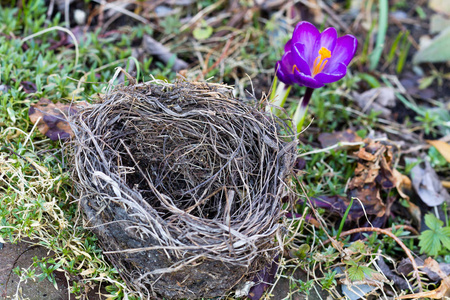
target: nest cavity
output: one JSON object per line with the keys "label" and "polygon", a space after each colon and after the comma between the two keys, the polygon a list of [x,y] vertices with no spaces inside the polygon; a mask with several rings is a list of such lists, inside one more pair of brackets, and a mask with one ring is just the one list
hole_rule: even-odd
{"label": "nest cavity", "polygon": [[117,268],[129,287],[147,297],[178,299],[221,296],[236,285],[253,279],[256,273],[269,263],[281,249],[274,239],[280,231],[281,197],[286,191],[285,178],[289,174],[295,158],[296,142],[280,138],[281,134],[291,134],[285,123],[251,105],[234,98],[229,87],[213,84],[180,82],[173,84],[153,82],[117,88],[103,96],[100,102],[82,111],[72,119],[72,127],[75,134],[73,159],[74,177],[80,197],[80,204],[86,219],[86,226],[96,233],[105,253]]}

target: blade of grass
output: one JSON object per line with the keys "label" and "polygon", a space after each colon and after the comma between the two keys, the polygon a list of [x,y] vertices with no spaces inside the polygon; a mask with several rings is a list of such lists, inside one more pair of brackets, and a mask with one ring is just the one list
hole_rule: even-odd
{"label": "blade of grass", "polygon": [[385,38],[388,25],[388,0],[379,0],[379,19],[377,36],[375,49],[372,53],[369,58],[370,62],[370,70],[374,70],[378,65],[384,46]]}
{"label": "blade of grass", "polygon": [[340,235],[342,231],[343,230],[344,224],[348,216],[350,210],[353,204],[353,197],[352,197],[348,206],[346,210],[340,223],[340,225],[336,236],[336,240],[338,240]]}
{"label": "blade of grass", "polygon": [[[406,99],[396,88],[395,94],[398,99],[408,108],[412,110],[416,113],[421,116],[425,116],[425,112],[418,107],[415,103],[412,103]],[[389,87],[394,88],[392,84],[383,76],[381,76],[381,78],[387,87]]]}
{"label": "blade of grass", "polygon": [[408,55],[411,44],[408,40],[409,32],[407,31],[404,35],[403,42],[402,40],[401,47],[401,51],[397,65],[396,71],[399,75],[402,71]]}
{"label": "blade of grass", "polygon": [[393,60],[395,56],[396,51],[399,43],[403,35],[403,32],[399,32],[399,33],[393,43],[390,50],[389,55],[388,53],[387,63],[390,64]]}

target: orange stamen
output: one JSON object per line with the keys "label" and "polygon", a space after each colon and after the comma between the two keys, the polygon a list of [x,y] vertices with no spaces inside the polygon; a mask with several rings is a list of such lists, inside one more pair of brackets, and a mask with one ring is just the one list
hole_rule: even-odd
{"label": "orange stamen", "polygon": [[318,50],[319,56],[317,56],[314,62],[312,70],[312,78],[323,70],[325,66],[328,61],[327,59],[331,57],[331,51],[324,47],[321,47],[319,51]]}
{"label": "orange stamen", "polygon": [[298,72],[299,71],[298,67],[294,64],[293,68],[292,69],[292,73],[293,75],[295,68]]}

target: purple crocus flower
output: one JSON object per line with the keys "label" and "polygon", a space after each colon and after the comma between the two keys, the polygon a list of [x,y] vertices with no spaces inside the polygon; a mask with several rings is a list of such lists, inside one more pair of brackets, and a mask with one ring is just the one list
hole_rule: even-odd
{"label": "purple crocus flower", "polygon": [[295,84],[313,89],[321,87],[328,83],[338,81],[346,75],[348,65],[355,54],[357,47],[357,39],[351,35],[346,35],[339,38],[338,39],[336,29],[332,27],[326,29],[321,33],[312,23],[302,21],[298,24],[293,33],[292,39],[287,42],[285,46],[285,52],[281,60],[277,62],[276,66],[277,78],[287,85],[291,85]]}

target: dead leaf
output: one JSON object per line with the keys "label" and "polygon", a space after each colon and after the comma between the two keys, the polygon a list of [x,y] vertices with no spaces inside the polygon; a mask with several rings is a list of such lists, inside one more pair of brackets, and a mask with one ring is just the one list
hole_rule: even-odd
{"label": "dead leaf", "polygon": [[412,190],[412,185],[411,180],[407,176],[402,174],[398,171],[395,169],[393,169],[393,175],[395,179],[396,184],[396,188],[400,196],[401,197],[407,201],[408,205],[407,209],[411,215],[414,219],[414,221],[418,224],[420,229],[421,221],[421,216],[422,214],[420,209],[417,205],[410,201],[410,197],[405,193],[407,192],[411,192]]}
{"label": "dead leaf", "polygon": [[349,184],[349,189],[360,188],[366,184],[375,182],[381,185],[381,188],[386,189],[396,187],[396,182],[391,165],[393,156],[391,146],[383,144],[384,143],[370,141],[367,145],[354,153],[359,159],[357,167],[355,170],[355,177],[353,177]]}
{"label": "dead leaf", "polygon": [[48,137],[52,140],[55,141],[59,139],[64,140],[73,136],[73,132],[66,118],[77,113],[82,108],[90,105],[85,101],[71,104],[65,104],[58,102],[54,103],[48,99],[41,98],[38,103],[32,105],[29,110],[29,116],[30,120],[34,125],[37,121],[38,123],[37,127],[40,132]]}
{"label": "dead leaf", "polygon": [[445,201],[450,202],[450,196],[444,188],[441,183],[437,174],[428,161],[423,162],[425,163],[418,164],[412,168],[411,172],[412,184],[415,190],[423,202],[430,207],[439,206]]}
{"label": "dead leaf", "polygon": [[171,69],[176,72],[183,69],[187,69],[188,63],[178,58],[177,58],[175,54],[171,53],[169,49],[148,35],[144,35],[143,40],[143,49],[151,55],[156,56],[160,60],[166,64],[175,56],[175,60]]}
{"label": "dead leaf", "polygon": [[[427,259],[424,261],[421,257],[416,257],[415,260],[416,264],[428,277],[432,281],[438,281],[444,278],[450,274],[450,264],[446,263],[439,263],[438,266],[435,265]],[[409,258],[403,258],[398,265],[397,270],[401,274],[406,276],[413,271],[413,267]]]}
{"label": "dead leaf", "polygon": [[424,264],[424,270],[427,269],[437,274],[442,279],[441,284],[437,289],[430,291],[426,292],[407,295],[401,296],[395,299],[420,299],[424,298],[439,299],[450,296],[450,277],[442,270],[440,264],[430,257],[425,260]]}
{"label": "dead leaf", "polygon": [[402,277],[395,274],[385,262],[382,256],[379,256],[377,260],[377,264],[384,275],[388,278],[393,281],[396,286],[402,290],[409,290],[410,286],[408,282]]}
{"label": "dead leaf", "polygon": [[[377,217],[383,217],[386,212],[386,206],[380,197],[379,189],[374,185],[367,185],[360,189],[350,190],[347,197],[337,196],[322,196],[315,198],[310,198],[317,207],[324,207],[333,212],[343,216],[349,205],[352,197],[358,198],[360,201],[354,200],[347,217],[347,221],[356,221],[367,214],[368,215],[373,215]],[[364,208],[360,205],[363,204]]]}
{"label": "dead leaf", "polygon": [[361,187],[355,188],[349,191],[348,196],[350,198],[357,198],[361,201],[364,206],[364,210],[361,206],[361,203],[358,201],[354,201],[350,212],[353,210],[359,211],[359,215],[358,218],[363,217],[365,212],[369,215],[374,215],[378,217],[382,217],[385,216],[387,207],[381,198],[380,193],[380,188],[374,183],[369,183]]}
{"label": "dead leaf", "polygon": [[361,94],[353,91],[352,95],[359,107],[360,106],[364,112],[368,110],[373,111],[380,112],[381,116],[388,117],[391,115],[391,110],[390,108],[396,106],[396,102],[395,89],[388,87],[380,87],[378,88],[374,88],[365,92]]}
{"label": "dead leaf", "polygon": [[425,260],[424,265],[424,266],[428,268],[435,273],[438,274],[441,279],[443,279],[449,275],[445,273],[441,268],[439,263],[430,257],[429,257]]}
{"label": "dead leaf", "polygon": [[35,93],[37,91],[36,84],[30,81],[23,81],[19,83],[23,89],[25,93]]}
{"label": "dead leaf", "polygon": [[439,152],[446,160],[449,164],[450,162],[450,144],[447,143],[443,141],[437,140],[427,140],[428,143],[436,148]]}
{"label": "dead leaf", "polygon": [[274,283],[276,274],[278,270],[279,264],[279,256],[277,255],[273,260],[270,265],[268,265],[263,269],[258,272],[253,280],[255,284],[250,290],[247,297],[251,300],[259,300],[263,295],[266,290]]}
{"label": "dead leaf", "polygon": [[405,190],[410,190],[412,189],[412,185],[411,180],[407,176],[402,174],[398,171],[395,169],[393,169],[393,175],[395,179],[396,185],[397,190],[400,196],[405,199],[409,200],[409,196],[405,194]]}
{"label": "dead leaf", "polygon": [[[348,184],[348,188],[347,197],[335,196],[323,196],[312,199],[316,206],[324,208],[343,216],[352,198],[358,198],[353,203],[350,209],[347,217],[348,221],[357,221],[365,215],[372,216],[371,223],[377,222],[381,227],[390,213],[391,206],[395,198],[389,196],[385,201],[381,197],[381,191],[387,191],[392,188],[400,188],[399,180],[402,180],[402,176],[392,168],[393,160],[392,146],[378,141],[376,142],[367,139],[366,145],[354,153],[358,158],[357,166],[355,169],[355,174]],[[332,140],[328,136],[327,141]],[[411,203],[413,208],[416,206]],[[406,198],[409,196],[403,194]]]}
{"label": "dead leaf", "polygon": [[348,130],[338,132],[330,133],[321,133],[318,138],[319,141],[323,149],[324,148],[325,148],[336,144],[340,142],[352,142],[350,143],[358,142],[362,142],[362,140],[353,130],[349,129],[346,129]]}

